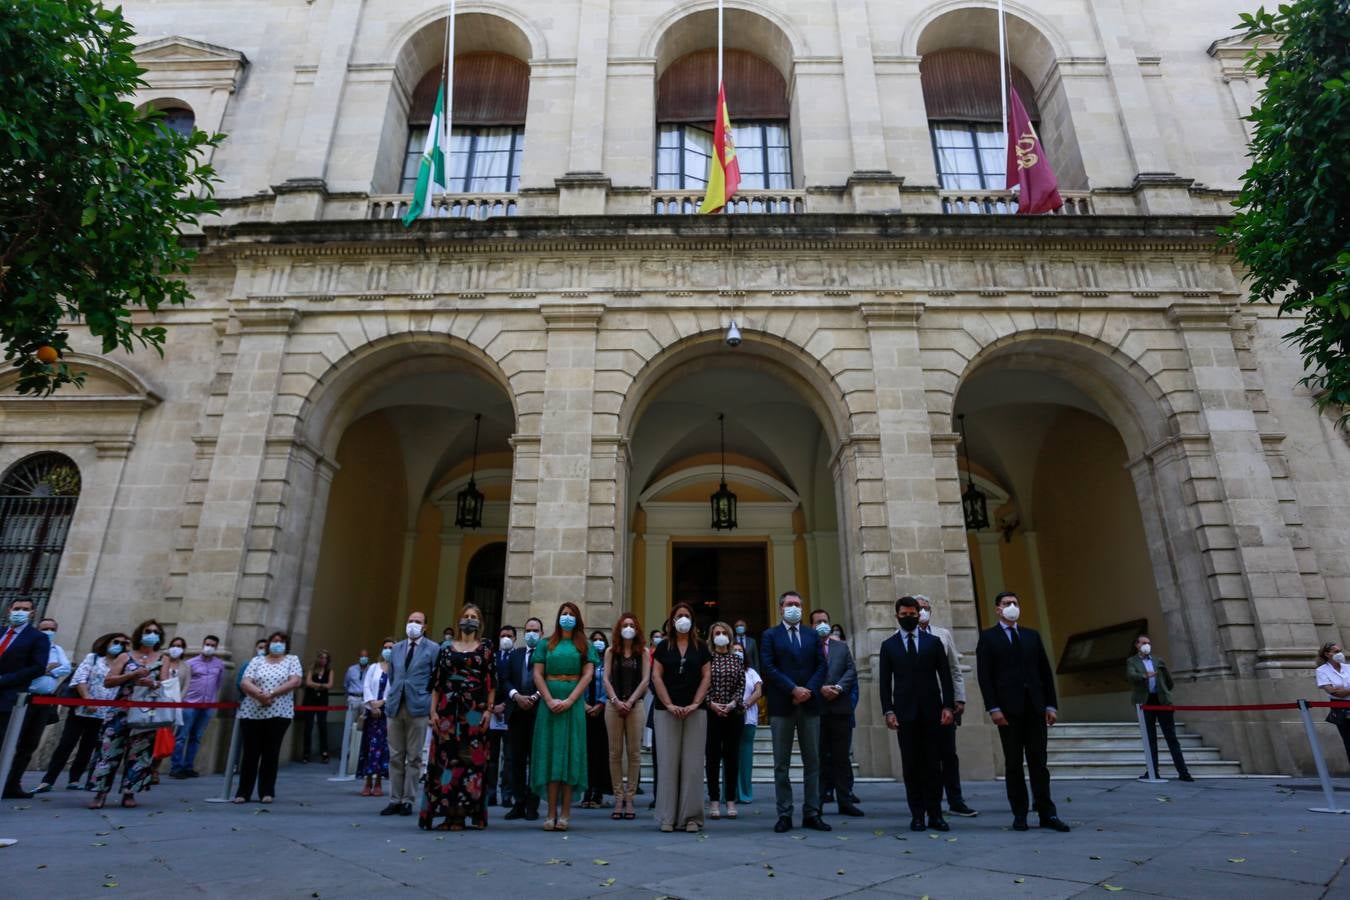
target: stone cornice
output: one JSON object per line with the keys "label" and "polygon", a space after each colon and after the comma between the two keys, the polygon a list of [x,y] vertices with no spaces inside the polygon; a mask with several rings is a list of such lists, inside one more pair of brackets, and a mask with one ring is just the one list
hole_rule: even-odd
{"label": "stone cornice", "polygon": [[1237,304],[1211,303],[1186,304],[1176,303],[1168,306],[1167,315],[1169,320],[1180,328],[1185,329],[1214,330],[1226,330],[1234,327],[1233,321],[1240,308]]}

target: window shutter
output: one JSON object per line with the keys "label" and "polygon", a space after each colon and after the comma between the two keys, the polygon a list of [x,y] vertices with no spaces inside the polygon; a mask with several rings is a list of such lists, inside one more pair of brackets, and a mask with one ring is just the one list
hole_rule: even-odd
{"label": "window shutter", "polygon": [[[452,118],[454,126],[525,125],[530,72],[527,64],[511,56],[493,52],[476,52],[458,55],[455,60]],[[408,118],[409,124],[427,124],[431,119],[441,79],[441,69],[435,68],[427,73],[414,90]]]}
{"label": "window shutter", "polygon": [[[661,123],[705,123],[714,121],[717,91],[717,61],[715,48],[692,52],[673,62],[659,78],[657,90],[656,120]],[[748,51],[728,49],[724,57],[724,78],[728,94],[727,102],[733,121],[758,120],[788,120],[789,111],[785,79],[774,66]]]}
{"label": "window shutter", "polygon": [[[961,48],[944,50],[924,55],[920,62],[920,73],[927,118],[931,120],[953,120],[1002,123],[1002,99],[999,95],[999,61],[997,55],[980,50]],[[1012,67],[1012,81],[1032,120],[1039,123],[1040,118],[1034,90],[1028,78],[1017,67]]]}

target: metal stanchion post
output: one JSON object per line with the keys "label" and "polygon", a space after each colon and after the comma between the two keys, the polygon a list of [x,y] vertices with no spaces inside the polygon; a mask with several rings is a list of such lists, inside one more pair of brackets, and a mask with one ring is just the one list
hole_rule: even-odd
{"label": "metal stanchion post", "polygon": [[236,710],[226,762],[222,791],[219,797],[207,798],[205,802],[221,803],[230,802],[232,798],[235,768],[239,760],[241,739],[240,730],[241,720]]}
{"label": "metal stanchion post", "polygon": [[1350,814],[1350,809],[1337,808],[1334,790],[1316,732],[1307,701],[1301,699],[1297,701],[1304,727],[1320,782],[1326,801],[1326,807],[1309,808],[1310,811],[1335,814]]}
{"label": "metal stanchion post", "polygon": [[24,692],[18,694],[8,722],[8,726],[3,736],[3,743],[0,743],[0,786],[6,784],[23,727],[30,694]]}
{"label": "metal stanchion post", "polygon": [[351,738],[355,722],[355,712],[352,703],[347,702],[343,730],[338,775],[327,779],[330,782],[343,782],[352,780],[353,776],[347,773],[351,742]]}
{"label": "metal stanchion post", "polygon": [[1144,712],[1141,704],[1136,704],[1136,714],[1141,737],[1142,750],[1145,759],[1147,775],[1146,783],[1167,783],[1158,776],[1154,760],[1150,749],[1148,729]]}

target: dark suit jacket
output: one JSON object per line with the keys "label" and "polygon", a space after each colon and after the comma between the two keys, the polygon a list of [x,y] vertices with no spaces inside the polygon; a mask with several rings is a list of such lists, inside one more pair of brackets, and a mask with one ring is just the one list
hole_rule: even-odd
{"label": "dark suit jacket", "polygon": [[1047,707],[1057,707],[1053,675],[1040,635],[1033,629],[1018,627],[1022,649],[1020,661],[1015,655],[1012,644],[1001,625],[997,624],[981,633],[976,647],[977,677],[987,711],[997,709],[1006,714],[1016,715],[1028,712],[1043,713]]}
{"label": "dark suit jacket", "polygon": [[[1132,696],[1130,701],[1134,704],[1144,704],[1148,697],[1148,672],[1141,657],[1136,653],[1126,661],[1126,676],[1131,685]],[[1174,682],[1167,664],[1159,657],[1151,657],[1155,670],[1155,678],[1156,692],[1161,705],[1171,705]]]}
{"label": "dark suit jacket", "polygon": [[819,647],[819,641],[814,631],[804,624],[798,626],[800,648],[793,648],[786,625],[781,624],[764,631],[760,644],[761,671],[770,717],[794,715],[796,705],[792,700],[792,689],[799,686],[806,687],[815,695],[805,706],[808,713],[816,715],[819,711],[817,701],[820,688],[825,683],[826,661]]}
{"label": "dark suit jacket", "polygon": [[857,683],[856,665],[848,644],[843,641],[830,639],[828,656],[822,648],[822,655],[826,655],[826,672],[821,685],[839,685],[843,693],[832,701],[828,701],[821,695],[819,704],[822,714],[852,716],[854,707],[851,695]]}
{"label": "dark suit jacket", "polygon": [[[0,712],[7,712],[13,709],[19,692],[26,690],[31,682],[45,673],[50,653],[50,643],[48,637],[30,624],[16,634],[0,660]],[[9,625],[4,625],[0,630],[0,642],[9,630]]]}
{"label": "dark suit jacket", "polygon": [[916,652],[912,655],[906,649],[904,632],[898,632],[883,643],[880,649],[880,701],[883,715],[893,712],[900,722],[939,721],[943,707],[955,711],[953,682],[945,648],[940,638],[915,630]]}
{"label": "dark suit jacket", "polygon": [[512,650],[506,665],[501,673],[501,686],[498,695],[506,701],[506,716],[508,723],[518,711],[524,714],[510,696],[513,690],[528,696],[533,695],[537,689],[533,679],[532,665],[526,665],[526,654],[529,648],[521,646]]}

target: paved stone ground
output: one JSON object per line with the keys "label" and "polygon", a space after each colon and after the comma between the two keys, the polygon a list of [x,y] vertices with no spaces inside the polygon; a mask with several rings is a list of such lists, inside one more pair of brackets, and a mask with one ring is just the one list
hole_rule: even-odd
{"label": "paved stone ground", "polygon": [[1194,785],[1056,781],[1055,796],[1074,833],[1012,832],[1001,783],[968,784],[968,801],[983,812],[977,819],[955,819],[947,835],[911,834],[899,785],[859,785],[867,819],[831,818],[835,831],[774,834],[771,790],[764,784],[737,821],[710,822],[704,835],[659,834],[646,810],[635,822],[611,822],[606,812],[576,810],[567,835],[544,833],[536,823],[502,821],[496,808],[486,832],[425,833],[410,819],[375,815],[384,801],[359,797],[352,783],[328,783],[316,766],[283,768],[277,804],[236,806],[201,802],[220,790],[220,778],[166,782],[143,796],[139,810],[86,811],[87,794],[61,791],[0,808],[0,837],[20,838],[19,844],[0,851],[0,896],[12,898],[137,897],[319,898],[417,896],[572,898],[834,897],[1053,898],[1112,896],[1270,898],[1350,897],[1350,817],[1309,813],[1323,798],[1303,782],[1211,779]]}

